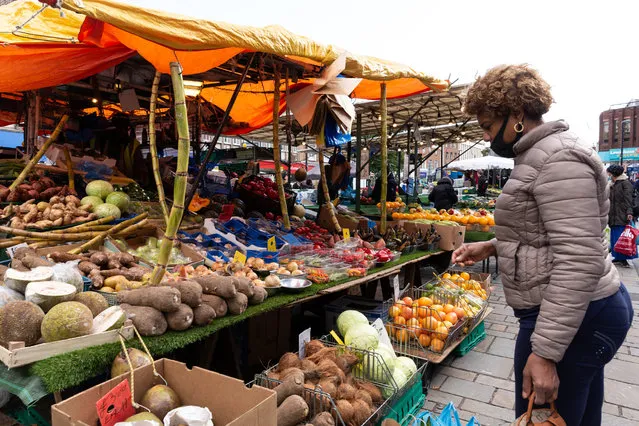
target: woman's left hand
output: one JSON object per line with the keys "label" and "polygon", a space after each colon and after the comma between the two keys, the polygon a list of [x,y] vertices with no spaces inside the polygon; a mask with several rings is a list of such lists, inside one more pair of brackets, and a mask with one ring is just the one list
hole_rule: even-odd
{"label": "woman's left hand", "polygon": [[533,353],[529,356],[523,372],[523,378],[522,397],[527,400],[534,389],[535,395],[535,404],[539,405],[551,402],[557,399],[558,395],[559,382],[559,378],[557,374],[556,365],[553,361],[548,360]]}

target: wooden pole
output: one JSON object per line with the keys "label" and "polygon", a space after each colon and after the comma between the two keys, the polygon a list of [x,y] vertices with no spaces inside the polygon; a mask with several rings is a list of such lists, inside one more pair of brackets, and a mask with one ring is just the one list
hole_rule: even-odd
{"label": "wooden pole", "polygon": [[322,208],[326,208],[330,219],[337,233],[343,232],[335,214],[327,183],[327,178],[324,166],[324,140],[322,140],[323,135],[318,135],[316,141],[318,149],[318,166],[320,169],[320,183],[324,196],[325,204],[320,207],[320,214]]}
{"label": "wooden pole", "polygon": [[70,154],[68,149],[65,145],[64,150],[65,160],[67,168],[68,175],[69,187],[70,190],[75,192],[75,180],[73,166]]}
{"label": "wooden pole", "polygon": [[184,86],[181,67],[179,63],[171,62],[170,67],[175,103],[175,113],[176,127],[178,131],[178,152],[176,174],[174,181],[174,185],[173,202],[168,222],[159,252],[158,260],[152,274],[151,283],[155,285],[159,284],[165,274],[171,251],[176,234],[182,219],[186,194],[188,170],[190,141],[188,123],[188,114],[184,91]]}
{"label": "wooden pole", "polygon": [[159,84],[161,76],[160,72],[156,70],[152,86],[152,90],[150,102],[149,119],[149,142],[153,174],[158,194],[158,200],[162,210],[166,227],[168,225],[169,217],[169,213],[166,202],[163,184],[159,168],[159,162],[156,141],[155,121],[156,119],[156,107]]}
{"label": "wooden pole", "polygon": [[[276,184],[278,189],[279,198],[283,223],[286,230],[290,230],[290,222],[282,178],[281,165],[281,154],[279,140],[279,122],[280,100],[280,71],[276,67],[274,75],[274,89],[273,112],[273,142],[274,160]],[[289,169],[290,167],[290,160],[289,162]]]}
{"label": "wooden pole", "polygon": [[74,254],[79,254],[101,243],[107,236],[118,233],[126,228],[139,222],[145,224],[148,222],[144,219],[149,215],[146,212],[127,220],[120,223],[101,233],[79,247],[76,248],[69,251],[69,253]]}
{"label": "wooden pole", "polygon": [[[292,184],[291,175],[291,171],[293,162],[292,157],[292,146],[291,127],[292,123],[290,110],[287,102],[286,113],[286,137],[288,148],[288,180],[289,184]],[[286,101],[288,102],[290,92],[289,87],[289,70],[287,66],[285,76],[286,77],[285,84],[285,89]]]}
{"label": "wooden pole", "polygon": [[361,212],[361,147],[361,112],[357,112],[356,135],[356,201],[356,212],[359,213]]}
{"label": "wooden pole", "polygon": [[387,199],[388,173],[388,162],[387,141],[388,137],[387,130],[387,110],[386,87],[386,83],[382,82],[380,86],[381,92],[380,96],[381,134],[381,193],[380,208],[381,212],[380,229],[380,233],[383,234],[386,232],[387,220],[387,207],[386,203]]}

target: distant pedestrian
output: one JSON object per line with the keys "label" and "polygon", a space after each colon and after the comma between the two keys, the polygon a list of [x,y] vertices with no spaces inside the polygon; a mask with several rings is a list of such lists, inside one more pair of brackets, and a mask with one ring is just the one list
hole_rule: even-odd
{"label": "distant pedestrian", "polygon": [[613,258],[613,263],[618,263],[620,266],[629,267],[628,260],[638,257],[636,255],[631,257],[614,251],[615,244],[623,232],[626,225],[632,222],[633,216],[633,193],[634,189],[627,176],[624,172],[624,168],[619,165],[611,165],[606,169],[612,181],[610,191],[610,209],[608,221],[610,228],[611,251]]}
{"label": "distant pedestrian", "polygon": [[440,210],[447,210],[453,207],[457,203],[458,199],[457,194],[453,187],[453,182],[451,178],[445,176],[439,180],[435,187],[429,195],[429,201],[434,203],[435,209]]}

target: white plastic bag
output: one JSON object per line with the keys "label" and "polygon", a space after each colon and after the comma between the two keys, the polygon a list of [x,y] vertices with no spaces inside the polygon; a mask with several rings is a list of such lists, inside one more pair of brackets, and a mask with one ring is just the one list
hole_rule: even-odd
{"label": "white plastic bag", "polygon": [[79,260],[75,260],[64,263],[60,263],[56,264],[52,267],[53,271],[53,281],[59,281],[65,283],[70,284],[76,287],[77,292],[82,292],[84,289],[84,285],[82,276],[78,268]]}
{"label": "white plastic bag", "polygon": [[14,290],[7,287],[0,287],[0,307],[4,306],[8,303],[14,301],[19,301],[24,300],[24,296],[20,293]]}
{"label": "white plastic bag", "polygon": [[198,426],[214,426],[212,420],[212,414],[206,407],[190,406],[183,406],[170,411],[165,417],[163,421],[165,426],[177,426],[181,425]]}

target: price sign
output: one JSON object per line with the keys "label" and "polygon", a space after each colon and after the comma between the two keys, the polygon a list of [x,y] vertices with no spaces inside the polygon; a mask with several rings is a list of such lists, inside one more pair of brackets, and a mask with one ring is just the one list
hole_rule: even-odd
{"label": "price sign", "polygon": [[305,356],[305,347],[308,342],[310,342],[311,338],[311,328],[308,328],[298,335],[298,351],[300,359],[304,358]]}
{"label": "price sign", "polygon": [[245,264],[246,262],[246,255],[241,252],[239,250],[235,252],[233,259],[234,262],[239,263]]}
{"label": "price sign", "polygon": [[6,251],[10,258],[13,259],[14,255],[16,250],[23,247],[28,249],[28,245],[25,243],[21,243],[7,248]]}
{"label": "price sign", "polygon": [[392,279],[393,288],[394,294],[394,299],[397,300],[399,299],[400,292],[399,283],[399,276],[397,273]]}
{"label": "price sign", "polygon": [[343,233],[343,237],[346,241],[350,240],[350,229],[348,228],[344,228],[342,229]]}
{"label": "price sign", "polygon": [[388,335],[388,333],[381,318],[379,318],[371,324],[373,328],[377,331],[379,339],[379,343],[382,344],[386,345],[392,348],[392,343]]}
{"label": "price sign", "polygon": [[270,252],[275,252],[277,251],[276,244],[275,236],[273,236],[269,238],[267,242],[267,250]]}
{"label": "price sign", "polygon": [[96,408],[101,426],[112,426],[119,422],[121,422],[134,415],[136,411],[132,404],[131,395],[128,378],[117,385],[96,403]]}

